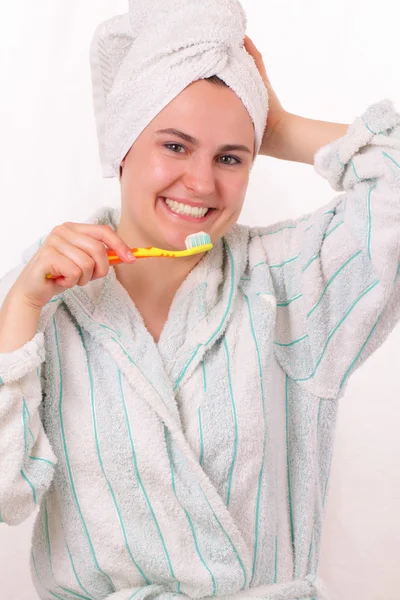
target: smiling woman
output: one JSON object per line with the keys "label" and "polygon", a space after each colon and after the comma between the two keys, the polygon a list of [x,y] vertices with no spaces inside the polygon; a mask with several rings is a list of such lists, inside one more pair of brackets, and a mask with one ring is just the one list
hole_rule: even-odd
{"label": "smiling woman", "polygon": [[[122,162],[121,185],[121,213],[117,233],[130,246],[153,246],[173,250],[184,249],[186,237],[203,230],[216,242],[236,223],[243,205],[255,156],[249,148],[254,148],[254,127],[248,112],[239,98],[228,86],[212,85],[207,81],[196,81],[187,87],[162,110],[141,133]],[[139,309],[149,331],[158,341],[177,287],[163,284],[164,265],[135,264],[133,271],[123,264],[114,266],[117,277]],[[183,281],[202,257],[198,255],[184,261],[175,261],[169,268],[169,281]],[[152,297],[143,291],[153,287]],[[161,285],[157,291],[155,282]],[[143,277],[149,278],[144,284]]]}
{"label": "smiling woman", "polygon": [[[0,520],[12,526],[21,523],[39,507],[31,555],[32,573],[40,599],[134,600],[214,599],[323,600],[324,594],[318,567],[338,403],[353,372],[381,345],[400,318],[399,238],[400,216],[400,117],[389,100],[371,105],[350,127],[299,119],[282,111],[254,46],[245,42],[246,18],[237,0],[130,0],[130,12],[102,24],[95,33],[91,53],[95,111],[103,176],[120,177],[121,207],[102,207],[85,223],[63,223],[24,253],[24,262],[0,281]],[[314,212],[297,219],[260,228],[237,225],[256,156],[270,149],[294,160],[315,153],[315,168],[341,194]],[[129,248],[147,245],[181,251],[187,237],[202,231],[215,243],[210,252],[183,258],[129,259]],[[120,264],[108,265],[108,248],[120,258]],[[308,152],[294,152],[296,137]]]}
{"label": "smiling woman", "polygon": [[[236,222],[241,210],[246,193],[253,157],[250,148],[254,147],[254,128],[248,113],[240,100],[230,88],[212,86],[206,81],[197,81],[189,86],[162,110],[140,135],[122,162],[121,188],[122,210],[118,234],[130,244],[150,245],[172,249],[181,249],[187,236],[199,230],[199,223],[215,242]],[[207,213],[200,219],[186,212],[190,207],[207,209]],[[164,199],[176,202],[180,210],[176,212]],[[235,149],[235,155],[226,153]]]}

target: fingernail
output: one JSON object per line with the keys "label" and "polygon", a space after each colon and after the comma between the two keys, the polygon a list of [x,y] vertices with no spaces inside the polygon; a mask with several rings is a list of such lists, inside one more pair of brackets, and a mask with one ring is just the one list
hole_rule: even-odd
{"label": "fingernail", "polygon": [[130,251],[128,251],[126,255],[127,255],[128,260],[132,261],[136,260],[136,258],[132,252]]}

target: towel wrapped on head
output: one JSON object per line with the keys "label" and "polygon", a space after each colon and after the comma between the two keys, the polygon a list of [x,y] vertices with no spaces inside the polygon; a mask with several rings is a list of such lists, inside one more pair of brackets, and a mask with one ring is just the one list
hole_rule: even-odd
{"label": "towel wrapped on head", "polygon": [[189,85],[195,81],[216,75],[226,83],[243,102],[254,124],[256,153],[260,148],[268,114],[268,94],[253,58],[248,54],[243,45],[247,23],[246,14],[237,0],[129,0],[129,13],[117,16],[103,23],[97,28],[91,45],[90,58],[92,73],[93,97],[101,163],[104,177],[115,177],[119,175],[121,162],[137,138],[156,116],[164,108]]}

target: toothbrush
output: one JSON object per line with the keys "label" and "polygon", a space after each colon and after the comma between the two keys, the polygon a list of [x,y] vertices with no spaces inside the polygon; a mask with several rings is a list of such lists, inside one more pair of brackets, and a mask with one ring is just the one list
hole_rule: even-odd
{"label": "toothbrush", "polygon": [[[148,248],[133,248],[132,252],[136,258],[144,258],[159,257],[174,258],[187,257],[211,250],[213,247],[209,235],[201,231],[200,233],[191,235],[187,237],[185,242],[186,250],[182,251],[170,251],[152,247]],[[110,264],[112,265],[123,261],[111,250],[107,252]]]}
{"label": "toothbrush", "polygon": [[[130,249],[136,258],[146,258],[157,257],[176,258],[187,257],[209,251],[214,248],[209,235],[203,232],[199,232],[198,234],[193,234],[187,237],[185,242],[186,250],[180,251],[170,251],[152,247],[146,248],[136,248]],[[119,256],[112,250],[108,250],[107,253],[110,266],[123,262]],[[50,275],[46,275],[46,279],[56,279],[57,277]]]}

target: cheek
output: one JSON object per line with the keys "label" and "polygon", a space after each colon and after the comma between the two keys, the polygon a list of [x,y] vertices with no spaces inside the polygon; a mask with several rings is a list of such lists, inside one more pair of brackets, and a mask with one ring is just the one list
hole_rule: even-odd
{"label": "cheek", "polygon": [[162,192],[170,183],[173,178],[172,169],[161,161],[158,161],[148,169],[148,186],[153,192],[158,193]]}
{"label": "cheek", "polygon": [[146,151],[141,153],[137,152],[132,154],[129,158],[128,171],[128,175],[129,185],[131,189],[135,189],[137,193],[144,194],[149,194],[153,195],[162,192],[167,186],[171,184],[175,175],[173,165],[164,157],[159,153]]}
{"label": "cheek", "polygon": [[242,176],[235,179],[231,179],[225,187],[225,194],[224,192],[225,199],[224,206],[232,213],[236,213],[241,211],[246,196],[248,185],[249,180],[247,176]]}
{"label": "cheek", "polygon": [[170,160],[161,153],[154,153],[149,156],[140,175],[141,179],[145,184],[148,190],[155,194],[165,191],[181,174],[181,168],[178,161],[175,162]]}

